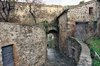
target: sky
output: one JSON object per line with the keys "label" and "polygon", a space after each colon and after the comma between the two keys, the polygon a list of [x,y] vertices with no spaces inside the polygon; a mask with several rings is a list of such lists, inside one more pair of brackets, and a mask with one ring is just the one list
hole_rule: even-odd
{"label": "sky", "polygon": [[[79,4],[80,1],[84,1],[82,0],[43,0],[44,3],[50,5],[54,4],[57,5],[64,5],[62,6],[69,5],[75,5]],[[91,0],[84,0],[86,2]]]}

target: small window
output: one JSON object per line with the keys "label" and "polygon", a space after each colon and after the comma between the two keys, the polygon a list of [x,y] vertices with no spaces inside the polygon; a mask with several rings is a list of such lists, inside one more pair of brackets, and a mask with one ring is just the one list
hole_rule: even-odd
{"label": "small window", "polygon": [[93,7],[89,7],[89,15],[93,15]]}

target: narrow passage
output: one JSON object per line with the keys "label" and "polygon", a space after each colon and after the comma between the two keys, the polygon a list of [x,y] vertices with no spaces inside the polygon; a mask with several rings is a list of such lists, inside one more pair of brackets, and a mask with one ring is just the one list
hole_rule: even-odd
{"label": "narrow passage", "polygon": [[50,48],[48,48],[47,51],[47,61],[46,66],[75,66],[75,63],[72,59],[63,57],[63,55],[58,51],[54,49]]}

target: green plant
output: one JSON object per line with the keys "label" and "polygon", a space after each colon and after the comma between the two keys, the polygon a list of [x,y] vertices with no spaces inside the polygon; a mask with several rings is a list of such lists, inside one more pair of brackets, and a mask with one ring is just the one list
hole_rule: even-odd
{"label": "green plant", "polygon": [[100,60],[96,59],[93,59],[93,61],[92,66],[100,66]]}
{"label": "green plant", "polygon": [[46,21],[42,21],[40,24],[44,26],[45,30],[45,32],[47,32],[48,26],[49,25],[48,21],[44,20]]}
{"label": "green plant", "polygon": [[93,60],[92,66],[100,66],[100,59],[97,57],[95,53],[97,53],[100,57],[100,39],[97,38],[97,37],[93,37],[87,40],[88,44],[89,42],[90,53],[91,51],[91,56]]}

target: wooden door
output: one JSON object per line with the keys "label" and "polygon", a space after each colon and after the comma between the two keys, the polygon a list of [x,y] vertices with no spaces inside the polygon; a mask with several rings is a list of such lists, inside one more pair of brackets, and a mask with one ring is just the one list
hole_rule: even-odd
{"label": "wooden door", "polygon": [[77,22],[76,25],[76,38],[78,38],[80,40],[84,40],[87,36],[87,31],[88,27],[87,29],[88,23],[86,22]]}
{"label": "wooden door", "polygon": [[2,47],[2,56],[3,66],[14,66],[14,62],[13,53],[13,46],[12,45],[8,46]]}

